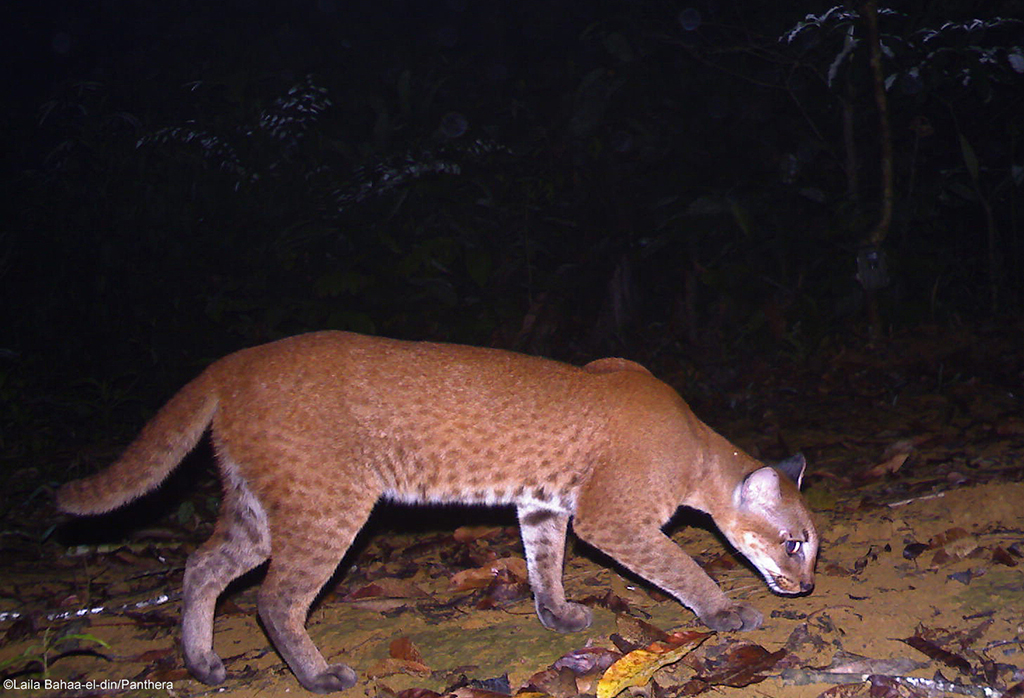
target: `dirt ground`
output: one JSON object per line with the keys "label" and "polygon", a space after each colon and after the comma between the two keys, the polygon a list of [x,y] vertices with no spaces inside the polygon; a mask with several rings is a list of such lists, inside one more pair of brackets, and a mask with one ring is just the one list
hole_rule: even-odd
{"label": "dirt ground", "polygon": [[[578,543],[571,543],[565,573],[567,593],[595,609],[593,627],[565,636],[544,629],[534,617],[517,532],[508,513],[414,510],[428,525],[408,526],[409,510],[385,506],[314,609],[307,627],[329,662],[344,661],[359,673],[359,682],[347,695],[416,698],[438,694],[538,693],[561,697],[612,690],[597,683],[608,664],[633,651],[633,669],[620,663],[608,671],[635,685],[622,695],[679,696],[696,695],[780,697],[859,696],[1024,695],[1024,485],[1024,355],[1019,332],[922,330],[871,349],[836,349],[816,364],[786,371],[772,366],[750,366],[741,382],[690,375],[663,376],[687,395],[687,387],[703,398],[692,401],[701,417],[755,455],[770,458],[801,449],[811,465],[804,487],[821,535],[817,587],[810,597],[775,597],[745,563],[731,554],[705,520],[683,514],[669,531],[734,597],[751,601],[765,616],[764,626],[754,632],[665,636],[674,631],[705,631],[691,612]],[[0,673],[15,683],[6,695],[304,695],[255,620],[255,593],[259,571],[232,587],[219,604],[215,642],[230,675],[221,687],[204,687],[183,670],[178,643],[179,586],[185,557],[208,529],[211,482],[159,524],[75,547],[64,530],[36,544],[8,521],[3,539],[0,611],[21,615],[0,620]],[[44,685],[43,681],[146,681],[129,688]],[[114,610],[68,619],[48,619],[47,614],[101,606]],[[57,515],[36,499],[34,520]],[[124,609],[165,594],[167,603]]]}

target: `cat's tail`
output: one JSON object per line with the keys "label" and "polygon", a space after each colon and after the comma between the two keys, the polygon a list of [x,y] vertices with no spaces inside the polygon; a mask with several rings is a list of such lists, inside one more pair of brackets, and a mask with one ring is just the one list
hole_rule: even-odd
{"label": "cat's tail", "polygon": [[210,423],[217,408],[217,397],[213,381],[208,370],[181,389],[147,424],[118,460],[97,474],[64,484],[57,492],[56,505],[61,511],[81,515],[101,514],[119,507],[153,490],[166,478],[197,443]]}

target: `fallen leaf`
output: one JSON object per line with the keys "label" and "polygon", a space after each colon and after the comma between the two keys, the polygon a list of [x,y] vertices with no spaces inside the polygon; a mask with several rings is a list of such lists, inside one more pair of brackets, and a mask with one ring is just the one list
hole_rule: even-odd
{"label": "fallen leaf", "polygon": [[441,694],[424,688],[411,688],[400,691],[394,698],[440,698]]}
{"label": "fallen leaf", "polygon": [[553,669],[569,668],[576,675],[585,674],[595,670],[605,671],[622,656],[619,652],[601,647],[587,647],[566,653],[552,664]]}
{"label": "fallen leaf", "polygon": [[389,645],[389,655],[394,658],[399,659],[422,663],[422,655],[408,636],[401,636],[392,641]]}
{"label": "fallen leaf", "polygon": [[902,698],[899,684],[894,677],[887,676],[871,675],[868,680],[870,684],[869,695],[872,698]]}
{"label": "fallen leaf", "polygon": [[934,435],[930,434],[923,434],[917,436],[898,440],[889,445],[884,451],[882,455],[883,460],[888,459],[895,455],[912,453],[919,446],[934,439]]}
{"label": "fallen leaf", "polygon": [[[617,614],[616,621],[617,635],[629,647],[628,651],[645,647],[656,641],[668,641],[670,634],[645,621],[626,614]],[[620,643],[616,641],[616,646],[621,648]]]}
{"label": "fallen leaf", "polygon": [[609,590],[602,596],[591,595],[582,599],[580,603],[589,607],[597,607],[604,608],[618,614],[627,614],[631,611],[629,604],[626,600]]}
{"label": "fallen leaf", "polygon": [[933,537],[929,541],[929,547],[933,549],[941,548],[956,540],[967,537],[970,535],[963,527],[953,527]]}
{"label": "fallen leaf", "polygon": [[1014,567],[1018,565],[1018,561],[1005,549],[1000,546],[996,546],[992,551],[992,558],[993,562],[1007,566]]}
{"label": "fallen leaf", "polygon": [[[172,628],[177,627],[180,623],[180,618],[161,611],[149,611],[147,612],[125,612],[124,615],[134,621],[137,626],[147,628]],[[230,605],[237,608],[234,604]]]}
{"label": "fallen leaf", "polygon": [[457,698],[508,698],[508,694],[477,688],[467,686],[456,689],[447,695]]}
{"label": "fallen leaf", "polygon": [[451,577],[450,588],[455,591],[465,591],[475,589],[486,588],[501,571],[506,571],[519,581],[526,582],[528,577],[525,559],[520,557],[505,557],[493,561],[483,566],[458,572]]}
{"label": "fallen leaf", "polygon": [[453,536],[454,540],[461,543],[465,543],[475,541],[481,539],[490,539],[502,535],[505,531],[504,527],[486,526],[461,526],[454,530]]}
{"label": "fallen leaf", "polygon": [[721,553],[702,565],[702,568],[710,575],[714,577],[715,572],[731,570],[736,568],[738,564],[735,557],[729,553]]}
{"label": "fallen leaf", "polygon": [[429,595],[413,583],[407,580],[392,578],[382,578],[344,596],[342,601],[352,601],[369,598],[410,598],[425,597]]}
{"label": "fallen leaf", "polygon": [[[530,691],[536,692],[527,695],[547,695],[556,698],[569,698],[577,695],[578,691],[576,676],[572,670],[566,667],[559,669],[549,668],[533,674],[526,682],[525,687]],[[523,695],[517,693],[517,698]]]}
{"label": "fallen leaf", "polygon": [[226,598],[221,600],[217,607],[218,614],[223,615],[237,615],[245,613],[231,598]]}
{"label": "fallen leaf", "polygon": [[499,608],[511,602],[515,602],[527,598],[531,592],[527,582],[518,578],[507,570],[500,570],[496,576],[491,579],[484,592],[483,596],[476,605],[476,609],[484,609]]}
{"label": "fallen leaf", "polygon": [[21,639],[32,636],[37,630],[35,617],[31,615],[27,615],[20,618],[13,623],[4,636],[5,642],[14,642]]}
{"label": "fallen leaf", "polygon": [[892,474],[898,471],[904,464],[911,453],[897,453],[879,463],[860,474],[860,479],[876,479],[888,474]]}
{"label": "fallen leaf", "polygon": [[430,668],[420,662],[413,661],[391,657],[387,657],[374,663],[371,667],[366,670],[366,675],[371,678],[378,678],[389,675],[399,673],[409,674],[421,676],[428,676],[433,672]]}
{"label": "fallen leaf", "polygon": [[965,570],[947,575],[948,579],[959,582],[965,585],[969,584],[973,577],[973,573],[969,570]]}
{"label": "fallen leaf", "polygon": [[1016,684],[1003,693],[1002,698],[1019,698],[1024,695],[1024,682],[1019,682],[1021,683]]}
{"label": "fallen leaf", "polygon": [[348,602],[353,606],[358,608],[381,613],[388,613],[396,611],[398,609],[403,609],[409,604],[408,600],[403,599],[381,598],[366,598],[353,600]]}
{"label": "fallen leaf", "polygon": [[597,698],[613,698],[626,688],[644,686],[648,684],[656,671],[661,668],[677,661],[704,642],[712,633],[691,632],[677,636],[678,643],[672,644],[659,642],[653,643],[647,648],[635,650],[629,653],[610,666],[598,683]]}
{"label": "fallen leaf", "polygon": [[955,639],[961,650],[966,649],[974,645],[995,622],[991,617],[982,621],[977,625],[970,629],[957,633]]}
{"label": "fallen leaf", "polygon": [[158,661],[171,657],[177,657],[177,652],[174,648],[168,647],[157,649],[149,650],[129,658],[129,661],[135,662],[146,663]]}
{"label": "fallen leaf", "polygon": [[961,656],[952,653],[942,648],[918,634],[907,638],[902,638],[901,641],[923,653],[927,656],[946,665],[956,669],[962,673],[968,675],[971,673],[971,667],[968,661]]}
{"label": "fallen leaf", "polygon": [[167,667],[157,666],[159,667],[145,674],[145,679],[153,681],[162,681],[181,682],[193,678],[188,670],[183,667]]}
{"label": "fallen leaf", "polygon": [[909,674],[914,671],[927,668],[928,662],[918,662],[904,658],[889,658],[879,659],[862,656],[840,650],[835,653],[826,670],[831,673],[864,674]]}
{"label": "fallen leaf", "polygon": [[973,536],[967,536],[948,543],[945,547],[946,551],[951,555],[957,558],[962,559],[972,555],[979,547],[977,538]]}
{"label": "fallen leaf", "polygon": [[712,686],[744,687],[762,681],[767,677],[762,674],[770,669],[787,654],[785,648],[774,652],[769,652],[760,645],[740,641],[729,647],[717,662],[713,673],[701,675],[697,678]]}

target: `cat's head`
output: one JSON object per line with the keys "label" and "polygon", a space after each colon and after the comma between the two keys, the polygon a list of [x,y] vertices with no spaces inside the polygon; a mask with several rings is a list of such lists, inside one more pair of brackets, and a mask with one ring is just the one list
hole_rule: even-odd
{"label": "cat's head", "polygon": [[810,512],[799,491],[806,463],[803,455],[797,455],[774,465],[762,467],[748,474],[735,488],[733,494],[733,516],[719,525],[726,538],[761,572],[769,587],[776,593],[790,595],[810,593],[814,587],[814,571],[818,548],[818,537]]}

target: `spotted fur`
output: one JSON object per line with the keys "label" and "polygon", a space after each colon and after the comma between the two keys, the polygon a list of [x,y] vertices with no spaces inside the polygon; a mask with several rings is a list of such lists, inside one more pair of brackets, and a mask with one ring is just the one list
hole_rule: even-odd
{"label": "spotted fur", "polygon": [[157,487],[209,428],[217,454],[225,493],[214,535],[189,558],[184,578],[182,635],[186,664],[195,677],[213,685],[226,679],[226,669],[212,647],[214,605],[228,582],[270,559],[258,598],[258,613],[271,640],[303,686],[314,692],[340,691],[355,684],[355,671],[343,664],[328,665],[303,628],[308,608],[339,563],[378,500],[515,505],[518,514],[537,615],[546,627],[563,632],[580,630],[590,625],[590,610],[566,599],[561,578],[568,522],[579,537],[687,604],[708,626],[721,630],[753,629],[762,616],[748,604],[732,601],[660,528],[683,504],[709,513],[732,543],[758,567],[773,591],[790,594],[810,591],[817,548],[815,529],[796,486],[803,472],[802,458],[777,470],[751,459],[697,419],[676,392],[639,365],[623,359],[603,359],[581,367],[504,351],[453,345],[405,342],[334,332],[302,335],[235,353],[215,363],[168,401],[117,462],[101,473],[62,486],[57,499],[62,511],[94,515],[114,509]]}

